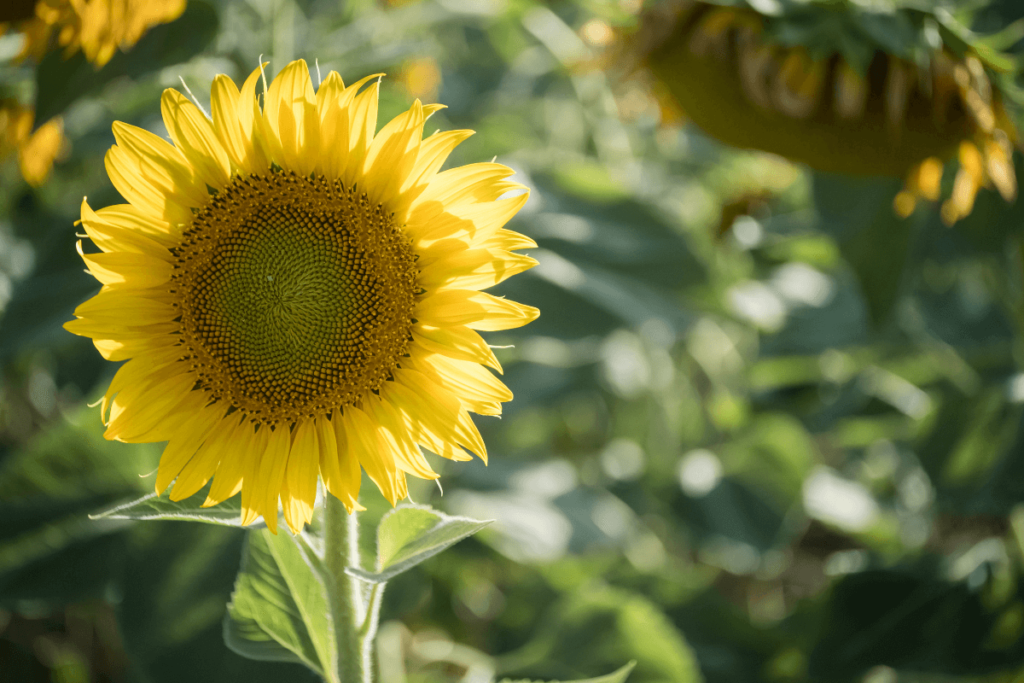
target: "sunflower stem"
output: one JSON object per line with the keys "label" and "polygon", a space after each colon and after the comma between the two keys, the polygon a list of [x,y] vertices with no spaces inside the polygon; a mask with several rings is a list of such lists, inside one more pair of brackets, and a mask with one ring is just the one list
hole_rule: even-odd
{"label": "sunflower stem", "polygon": [[337,661],[337,678],[343,683],[372,683],[372,667],[363,650],[360,634],[360,627],[365,617],[361,584],[356,578],[349,575],[345,571],[347,567],[358,567],[360,563],[358,540],[358,519],[355,513],[349,514],[341,501],[329,494],[325,495],[324,521],[325,563],[333,583],[331,600],[332,616],[336,639]]}

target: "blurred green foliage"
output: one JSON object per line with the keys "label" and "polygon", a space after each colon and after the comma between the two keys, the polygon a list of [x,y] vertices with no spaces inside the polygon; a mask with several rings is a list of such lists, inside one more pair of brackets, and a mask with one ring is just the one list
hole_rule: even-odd
{"label": "blurred green foliage", "polygon": [[[75,306],[95,289],[73,249],[80,196],[96,207],[118,202],[101,164],[116,119],[164,133],[157,104],[160,90],[185,82],[202,102],[216,73],[244,78],[264,54],[274,71],[298,56],[351,80],[384,70],[380,119],[387,120],[417,97],[444,102],[430,128],[479,131],[453,154],[452,165],[499,157],[534,194],[512,227],[536,239],[539,267],[501,286],[503,294],[542,309],[542,317],[523,331],[491,334],[515,397],[502,420],[480,418],[492,463],[442,463],[444,495],[430,482],[415,482],[411,497],[448,512],[497,521],[489,529],[394,579],[386,591],[380,642],[381,683],[596,677],[636,659],[630,682],[911,683],[1024,681],[1024,209],[983,192],[972,215],[947,229],[931,207],[901,221],[890,211],[898,182],[812,175],[777,158],[725,149],[668,115],[644,75],[611,76],[597,67],[605,29],[631,23],[639,5],[629,0],[428,0],[389,3],[315,0],[191,0],[185,17],[157,30],[101,70],[52,54],[37,68],[11,63],[18,36],[0,36],[0,83],[49,114],[63,112],[71,149],[44,187],[30,190],[9,161],[0,174],[0,681],[313,681],[302,666],[245,660],[224,647],[221,625],[244,548],[237,529],[177,522],[90,521],[86,515],[149,491],[160,448],[104,442],[94,399],[114,371],[87,342],[60,329]],[[1009,0],[978,12],[983,29],[1000,28],[1022,12]],[[388,505],[367,485],[365,524],[383,515]]]}

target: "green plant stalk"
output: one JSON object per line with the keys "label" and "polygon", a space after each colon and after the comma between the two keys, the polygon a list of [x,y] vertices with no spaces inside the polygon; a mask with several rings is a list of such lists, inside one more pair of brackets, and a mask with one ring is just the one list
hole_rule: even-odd
{"label": "green plant stalk", "polygon": [[347,574],[346,567],[359,567],[358,524],[357,514],[348,514],[342,502],[332,495],[326,494],[324,509],[324,538],[325,562],[330,582],[330,600],[336,641],[337,661],[337,676],[341,683],[372,683],[372,663],[365,654],[360,631],[363,623],[368,620],[363,603],[362,587],[358,579]]}

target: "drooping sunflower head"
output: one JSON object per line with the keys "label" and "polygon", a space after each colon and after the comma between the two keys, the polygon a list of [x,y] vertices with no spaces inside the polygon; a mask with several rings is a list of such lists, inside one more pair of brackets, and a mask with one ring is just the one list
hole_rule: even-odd
{"label": "drooping sunflower head", "polygon": [[748,0],[668,0],[653,5],[632,45],[686,113],[702,130],[728,144],[772,152],[827,172],[904,177],[905,188],[896,199],[894,209],[903,216],[912,212],[919,199],[938,200],[944,163],[955,158],[959,165],[951,196],[943,205],[942,216],[949,224],[970,213],[979,188],[994,186],[1008,202],[1017,195],[1011,155],[1019,134],[1007,111],[1011,95],[999,84],[1006,83],[1015,63],[956,23],[948,13],[928,11],[919,3],[875,5],[842,0],[770,3],[772,12]]}
{"label": "drooping sunflower head", "polygon": [[164,91],[161,110],[172,144],[145,130],[115,122],[115,144],[105,161],[112,183],[130,203],[94,211],[83,201],[82,224],[100,253],[79,252],[103,289],[76,310],[77,319],[65,325],[73,333],[90,337],[107,360],[127,360],[114,377],[102,403],[107,438],[133,442],[168,441],[157,472],[156,491],[163,492],[173,481],[172,500],[194,495],[213,477],[206,504],[213,505],[241,491],[244,523],[262,515],[274,530],[279,502],[293,531],[310,521],[318,477],[351,510],[356,508],[362,468],[392,504],[407,496],[406,475],[437,478],[420,447],[452,460],[469,460],[467,450],[485,459],[487,451],[469,413],[496,415],[512,393],[485,367],[501,368],[479,331],[515,328],[536,318],[537,310],[481,291],[536,264],[514,250],[536,246],[531,240],[502,227],[527,200],[525,188],[507,179],[513,171],[497,163],[479,163],[438,172],[449,154],[471,131],[439,132],[423,140],[424,122],[441,107],[418,102],[376,132],[378,77],[369,77],[347,87],[332,71],[314,91],[305,61],[292,62],[257,96],[262,71],[257,68],[240,89],[223,75],[213,82],[210,118],[175,90]]}
{"label": "drooping sunflower head", "polygon": [[[8,11],[0,13],[0,18],[11,20],[15,29],[24,34],[25,42],[20,57],[39,59],[49,50],[54,42],[69,56],[81,50],[89,61],[98,67],[105,65],[118,49],[130,49],[150,27],[172,21],[182,15],[187,0],[36,0],[33,12],[24,11],[32,6],[28,0],[13,0]],[[4,33],[5,23],[0,23],[0,34]]]}

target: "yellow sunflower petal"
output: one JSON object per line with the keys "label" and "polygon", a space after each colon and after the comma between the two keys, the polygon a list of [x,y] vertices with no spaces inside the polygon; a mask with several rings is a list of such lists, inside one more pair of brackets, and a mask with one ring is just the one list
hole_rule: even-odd
{"label": "yellow sunflower petal", "polygon": [[476,330],[492,331],[510,329],[522,326],[531,322],[538,317],[539,311],[535,308],[504,299],[482,292],[470,290],[444,289],[426,298],[416,308],[416,317],[426,324],[438,327],[465,325]]}
{"label": "yellow sunflower petal", "polygon": [[219,504],[240,492],[242,488],[246,462],[254,458],[257,438],[252,425],[246,419],[241,419],[224,439],[231,446],[225,450],[217,467],[211,487],[206,499],[201,507],[208,507]]}
{"label": "yellow sunflower petal", "polygon": [[318,436],[314,421],[303,421],[296,426],[285,475],[285,488],[288,497],[282,496],[283,509],[286,522],[293,533],[298,533],[304,525],[312,520],[314,502],[316,497],[316,484],[320,458]]}
{"label": "yellow sunflower petal", "polygon": [[413,331],[414,341],[428,352],[443,355],[451,358],[478,363],[492,368],[500,373],[504,371],[488,344],[477,332],[463,326],[441,327],[432,327],[421,323]]}
{"label": "yellow sunflower petal", "polygon": [[263,517],[271,533],[277,534],[277,523],[280,497],[287,465],[291,452],[291,432],[286,426],[279,425],[269,435],[267,444],[262,456],[253,486],[253,500],[257,510]]}
{"label": "yellow sunflower petal", "polygon": [[222,418],[222,411],[215,409],[208,409],[200,411],[189,420],[186,429],[168,442],[161,457],[157,474],[155,489],[157,494],[162,494],[190,460],[206,439],[212,434],[214,429]]}
{"label": "yellow sunflower petal", "polygon": [[393,505],[403,498],[404,476],[398,469],[393,459],[388,453],[377,427],[364,411],[354,406],[345,409],[340,425],[344,430],[345,442],[351,454],[355,456],[371,479],[378,487],[387,500]]}
{"label": "yellow sunflower petal", "polygon": [[496,249],[484,249],[454,250],[448,248],[436,249],[445,243],[441,242],[433,245],[422,253],[419,262],[421,271],[419,282],[425,289],[438,289],[445,288],[475,290],[483,289],[496,285],[510,277],[535,266],[538,262],[530,257]]}
{"label": "yellow sunflower petal", "polygon": [[300,175],[307,176],[312,173],[317,164],[320,142],[320,128],[316,97],[305,60],[298,60],[291,63],[282,70],[269,86],[264,105],[264,113],[271,132],[271,145],[276,157],[279,153],[282,165],[293,170]]}
{"label": "yellow sunflower petal", "polygon": [[411,439],[402,419],[397,415],[391,404],[371,394],[364,403],[365,412],[379,425],[379,433],[388,449],[396,458],[395,462],[399,469],[424,479],[436,479],[439,475],[430,467],[419,448]]}
{"label": "yellow sunflower petal", "polygon": [[183,500],[195,494],[213,477],[224,455],[237,446],[231,439],[240,420],[240,416],[235,413],[223,418],[211,428],[208,437],[178,474],[170,494],[170,500],[175,501]]}
{"label": "yellow sunflower petal", "polygon": [[336,409],[332,418],[323,417],[317,420],[320,460],[320,470],[325,486],[330,494],[342,501],[349,513],[363,509],[357,501],[361,482],[361,470],[357,458],[349,452],[345,438],[344,430],[339,428],[342,419],[340,414]]}
{"label": "yellow sunflower petal", "polygon": [[80,240],[76,246],[78,253],[86,264],[91,274],[104,285],[125,284],[140,288],[155,287],[165,283],[171,278],[172,266],[167,260],[140,253],[109,253],[85,254]]}
{"label": "yellow sunflower petal", "polygon": [[227,183],[231,174],[231,160],[215,132],[212,124],[200,110],[181,93],[173,89],[166,89],[161,99],[161,111],[165,125],[172,140],[177,148],[185,157],[200,180],[217,189],[223,188]]}

